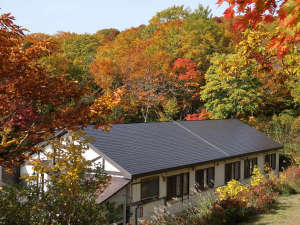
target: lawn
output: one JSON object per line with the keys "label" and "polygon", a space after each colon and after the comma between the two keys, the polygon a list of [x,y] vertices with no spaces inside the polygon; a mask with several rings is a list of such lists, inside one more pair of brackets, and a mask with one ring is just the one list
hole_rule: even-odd
{"label": "lawn", "polygon": [[294,194],[296,195],[286,196],[282,196],[278,199],[278,203],[267,213],[258,215],[250,218],[247,222],[240,223],[239,225],[254,225],[252,224],[259,225],[300,225],[300,194]]}

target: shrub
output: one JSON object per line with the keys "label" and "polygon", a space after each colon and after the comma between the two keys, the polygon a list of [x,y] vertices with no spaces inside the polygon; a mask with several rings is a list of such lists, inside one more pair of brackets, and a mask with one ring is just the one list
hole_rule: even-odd
{"label": "shrub", "polygon": [[273,183],[273,187],[274,191],[278,192],[281,194],[286,195],[295,194],[298,190],[299,192],[300,180],[300,167],[298,167],[294,166],[287,169],[280,173],[279,177],[270,177],[270,181]]}
{"label": "shrub", "polygon": [[236,180],[232,180],[228,182],[226,186],[224,186],[217,188],[216,192],[218,195],[221,201],[232,200],[239,202],[242,204],[247,201],[246,197],[247,196],[243,194],[248,190],[247,186],[241,185],[242,184],[238,181]]}
{"label": "shrub", "polygon": [[[84,133],[73,133],[68,137],[63,137],[59,140],[55,140],[50,143],[55,151],[49,153],[45,152],[43,160],[36,158],[31,161],[35,174],[26,178],[30,182],[25,186],[12,186],[6,185],[0,192],[0,224],[8,225],[12,224],[29,225],[47,225],[51,224],[60,225],[71,225],[69,224],[83,225],[87,224],[94,225],[110,224],[116,219],[120,219],[118,212],[114,206],[109,204],[101,204],[97,202],[97,199],[106,186],[110,176],[104,173],[103,168],[86,160],[83,155],[87,149],[88,140],[84,140]],[[55,158],[55,165],[50,164]],[[46,177],[47,174],[48,179],[39,179],[42,177]]]}
{"label": "shrub", "polygon": [[292,167],[280,173],[279,177],[271,172],[265,176],[259,168],[254,168],[252,177],[249,185],[242,185],[239,181],[233,180],[229,181],[226,186],[219,187],[216,191],[217,197],[210,192],[200,193],[201,200],[195,205],[190,205],[183,215],[179,217],[170,214],[166,208],[155,215],[154,220],[144,223],[148,225],[200,225],[207,225],[205,224],[216,225],[235,224],[243,220],[253,214],[261,213],[269,209],[276,201],[279,194],[294,193],[296,187],[300,185],[300,167]]}

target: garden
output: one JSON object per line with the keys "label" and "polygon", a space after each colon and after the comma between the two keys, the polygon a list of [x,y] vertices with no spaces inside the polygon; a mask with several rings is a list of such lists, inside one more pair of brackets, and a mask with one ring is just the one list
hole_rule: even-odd
{"label": "garden", "polygon": [[150,221],[145,221],[143,225],[200,225],[209,224],[213,225],[230,224],[237,224],[241,222],[247,222],[248,220],[264,213],[268,213],[275,209],[278,205],[278,199],[284,197],[296,194],[300,189],[300,167],[294,166],[280,172],[279,176],[268,170],[266,174],[262,173],[259,168],[255,168],[249,184],[245,185],[236,180],[231,180],[224,186],[218,187],[215,193],[210,192],[203,195],[203,197],[195,204],[188,206],[185,212],[180,215],[174,215],[168,212],[168,205],[162,209],[157,210],[155,215],[151,219]]}

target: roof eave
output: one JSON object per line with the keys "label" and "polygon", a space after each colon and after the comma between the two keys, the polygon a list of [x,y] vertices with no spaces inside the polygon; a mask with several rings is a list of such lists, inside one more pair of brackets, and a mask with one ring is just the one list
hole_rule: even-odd
{"label": "roof eave", "polygon": [[280,147],[267,149],[261,150],[254,152],[247,153],[243,154],[236,155],[234,156],[224,157],[213,160],[206,161],[197,163],[190,164],[174,167],[167,168],[143,173],[136,174],[132,174],[132,178],[135,179],[141,177],[153,175],[159,173],[167,172],[168,171],[182,169],[188,167],[193,167],[209,163],[214,162],[226,160],[232,158],[238,157],[242,157],[255,154],[260,153],[271,151],[278,150],[283,148],[282,144]]}

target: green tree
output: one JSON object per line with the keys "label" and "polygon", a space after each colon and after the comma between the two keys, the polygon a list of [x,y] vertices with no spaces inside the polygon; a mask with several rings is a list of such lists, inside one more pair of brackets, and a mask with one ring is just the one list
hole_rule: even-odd
{"label": "green tree", "polygon": [[259,91],[261,84],[257,78],[253,76],[253,72],[256,67],[256,63],[254,61],[249,64],[244,58],[240,58],[239,54],[232,54],[228,55],[217,55],[211,60],[212,64],[205,76],[207,82],[201,93],[201,98],[205,103],[205,107],[210,114],[212,118],[234,118],[252,115],[258,111],[261,98]]}
{"label": "green tree", "polygon": [[166,23],[173,21],[184,20],[190,13],[190,9],[184,7],[184,5],[180,5],[182,6],[173,6],[159,12],[149,21],[150,23],[156,25]]}

